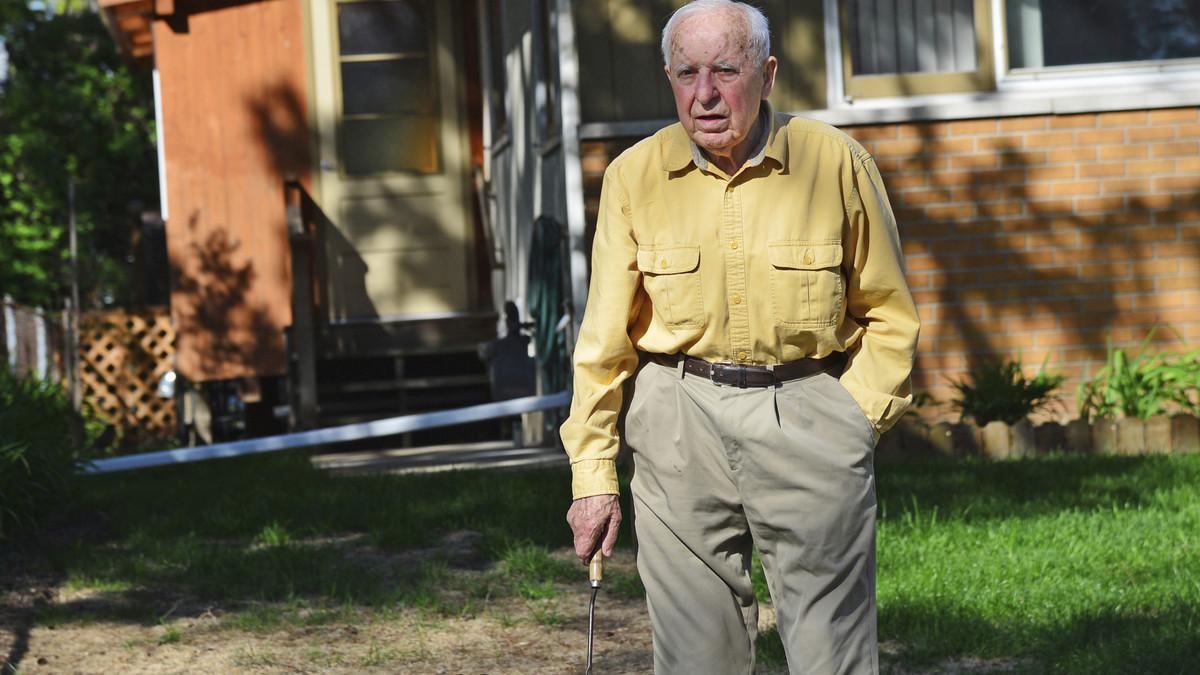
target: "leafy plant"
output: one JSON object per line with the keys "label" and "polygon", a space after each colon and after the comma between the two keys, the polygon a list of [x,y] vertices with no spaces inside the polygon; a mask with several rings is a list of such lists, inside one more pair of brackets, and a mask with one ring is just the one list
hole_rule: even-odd
{"label": "leafy plant", "polygon": [[1173,405],[1184,411],[1200,415],[1200,347],[1181,353],[1163,353],[1149,354],[1148,349],[1157,331],[1157,327],[1149,332],[1132,358],[1122,349],[1114,349],[1110,340],[1108,345],[1106,363],[1092,379],[1081,383],[1077,392],[1080,414],[1085,419],[1124,416],[1144,419],[1166,412]]}
{"label": "leafy plant", "polygon": [[1013,424],[1048,406],[1058,399],[1053,393],[1063,382],[1064,376],[1045,372],[1045,361],[1033,379],[1026,378],[1020,360],[1004,361],[997,359],[989,359],[972,367],[964,380],[952,383],[959,396],[952,400],[953,409],[960,412],[962,418],[971,417],[981,426],[996,420]]}
{"label": "leafy plant", "polygon": [[66,493],[70,487],[83,434],[83,426],[61,386],[29,376],[18,378],[0,368],[0,446],[0,541],[20,532],[31,530]]}
{"label": "leafy plant", "polygon": [[100,17],[81,0],[52,3],[52,13],[21,1],[0,2],[0,42],[7,54],[7,78],[0,83],[0,287],[25,304],[55,307],[68,289],[69,254],[67,225],[69,208],[68,183],[74,181],[82,306],[93,306],[107,299],[126,302],[133,294],[126,259],[131,252],[130,213],[137,205],[157,202],[152,84],[149,72],[132,71],[122,61]]}

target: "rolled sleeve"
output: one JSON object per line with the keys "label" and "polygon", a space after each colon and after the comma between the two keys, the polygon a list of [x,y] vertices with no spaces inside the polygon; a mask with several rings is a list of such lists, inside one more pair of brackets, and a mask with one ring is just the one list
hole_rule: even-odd
{"label": "rolled sleeve", "polygon": [[575,499],[600,494],[615,494],[619,491],[615,464],[620,445],[617,423],[623,399],[622,385],[635,371],[639,360],[628,330],[642,302],[641,277],[636,264],[637,244],[633,236],[628,195],[617,177],[619,166],[615,163],[606,170],[601,196],[601,203],[592,253],[592,271],[587,305],[574,353],[574,387],[570,414],[559,431],[572,466],[572,492]]}
{"label": "rolled sleeve", "polygon": [[859,404],[878,436],[895,424],[912,403],[911,374],[919,332],[918,314],[906,281],[897,226],[882,180],[873,160],[866,156],[855,168],[852,196],[847,209],[851,258],[844,263],[847,271],[847,312],[864,328],[860,340],[848,351],[849,361],[841,377],[842,384]]}

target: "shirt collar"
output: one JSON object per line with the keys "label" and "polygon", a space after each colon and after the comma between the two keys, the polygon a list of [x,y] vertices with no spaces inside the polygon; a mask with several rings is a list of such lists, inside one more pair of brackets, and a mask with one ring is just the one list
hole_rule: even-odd
{"label": "shirt collar", "polygon": [[[767,157],[777,162],[781,166],[786,166],[787,152],[786,133],[779,133],[781,128],[786,126],[786,116],[777,115],[769,102],[764,100],[758,115],[770,124],[763,127],[755,152],[747,162],[748,166],[759,166]],[[701,150],[688,136],[681,123],[677,123],[668,128],[668,132],[662,147],[662,168],[667,171],[679,171],[694,163],[698,168],[707,169],[709,162]]]}

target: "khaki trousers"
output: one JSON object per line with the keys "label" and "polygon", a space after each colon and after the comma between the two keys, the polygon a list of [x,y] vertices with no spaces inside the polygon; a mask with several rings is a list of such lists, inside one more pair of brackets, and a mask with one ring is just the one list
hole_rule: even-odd
{"label": "khaki trousers", "polygon": [[873,460],[874,435],[867,419],[833,374],[822,373],[768,388],[726,388],[653,361],[643,364],[635,379],[625,421],[625,440],[633,451],[634,471],[632,486],[638,569],[645,586],[652,627],[656,674],[727,675],[754,672],[758,611],[750,576],[752,543],[760,551],[791,673],[878,673],[875,594],[875,500]]}

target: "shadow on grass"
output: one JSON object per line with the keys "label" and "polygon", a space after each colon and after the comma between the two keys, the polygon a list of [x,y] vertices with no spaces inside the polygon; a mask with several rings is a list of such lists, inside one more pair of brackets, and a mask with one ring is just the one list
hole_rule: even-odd
{"label": "shadow on grass", "polygon": [[[1175,606],[1143,612],[1115,610],[1090,616],[1076,617],[1058,624],[1040,625],[988,621],[963,608],[908,605],[890,608],[880,615],[880,636],[903,646],[899,653],[882,655],[885,673],[890,663],[899,666],[902,672],[948,673],[952,672],[1059,673],[1185,673],[1200,649],[1200,618],[1195,607]],[[787,665],[783,644],[775,628],[760,633],[756,643],[757,662],[769,668]]]}
{"label": "shadow on grass", "polygon": [[[508,596],[541,603],[554,594],[553,583],[583,578],[581,568],[548,552],[570,545],[564,513],[570,497],[566,470],[335,478],[312,469],[303,455],[233,460],[87,479],[73,507],[73,522],[90,519],[103,523],[101,536],[82,536],[44,545],[50,577],[63,588],[85,590],[80,598],[41,607],[29,625],[4,627],[27,635],[30,626],[98,620],[154,625],[169,617],[196,616],[215,606],[228,612],[235,628],[260,631],[310,621],[352,621],[357,613],[419,608],[450,615],[468,612],[486,598]],[[1177,672],[1184,656],[1200,649],[1200,610],[1175,597],[1132,610],[1118,598],[1102,598],[1095,609],[1040,613],[1041,618],[1016,614],[986,619],[970,606],[970,598],[935,600],[899,597],[880,610],[881,638],[901,644],[900,662],[917,664],[961,656],[1030,659],[1054,672]],[[1200,457],[1055,457],[1017,462],[935,461],[879,464],[881,523],[900,521],[915,511],[939,513],[937,522],[1018,520],[1063,511],[1086,513],[1142,507],[1171,511],[1187,486],[1200,484]],[[783,663],[777,634],[765,633],[759,640],[760,659],[767,665]],[[644,594],[639,578],[612,577],[611,592],[632,599]],[[446,543],[462,532],[472,534],[466,555]],[[459,569],[477,572],[466,585],[457,574]],[[633,542],[627,530],[619,542],[627,547]],[[901,529],[888,536],[910,536]]]}
{"label": "shadow on grass", "polygon": [[1200,649],[1200,615],[1194,606],[1168,604],[1159,607],[1142,609],[1117,607],[1087,615],[1070,616],[1053,623],[1009,621],[993,622],[966,608],[937,605],[901,604],[890,608],[880,616],[880,634],[903,645],[900,657],[909,665],[928,666],[953,656],[991,658],[1022,662],[1019,672],[1106,673],[1183,673],[1195,662],[1195,655]]}
{"label": "shadow on grass", "polygon": [[950,459],[904,460],[882,457],[877,462],[877,481],[882,520],[895,520],[918,511],[926,514],[937,513],[939,518],[965,522],[1049,515],[1063,511],[1091,511],[1116,507],[1137,507],[1151,503],[1163,491],[1182,485],[1200,483],[1200,463],[1175,461],[1166,456],[1106,457],[1071,455],[1056,455],[1035,460],[1001,461]]}
{"label": "shadow on grass", "polygon": [[248,458],[91,477],[77,508],[81,513],[100,512],[108,517],[122,540],[135,535],[169,540],[186,535],[207,539],[254,538],[271,526],[282,526],[295,538],[365,532],[373,544],[387,550],[401,550],[431,545],[447,532],[469,530],[481,532],[492,553],[517,540],[556,547],[570,543],[565,513],[570,501],[569,476],[564,468],[524,472],[461,472],[412,476],[333,477],[311,468],[305,455]]}
{"label": "shadow on grass", "polygon": [[[212,607],[252,614],[259,608],[302,601],[325,611],[331,606],[379,612],[408,607],[455,615],[469,609],[476,594],[543,600],[554,592],[551,582],[584,579],[584,568],[551,556],[549,551],[571,545],[564,514],[570,501],[570,476],[563,468],[520,472],[471,472],[410,476],[334,477],[312,469],[306,456],[298,454],[232,460],[85,478],[79,495],[56,527],[73,531],[90,522],[97,531],[88,536],[48,537],[33,545],[44,560],[48,588],[85,590],[85,596],[21,612],[21,621],[0,627],[20,638],[8,662],[20,663],[32,626],[104,620],[143,625],[160,623],[165,612],[177,617],[194,616]],[[472,588],[463,588],[457,571],[473,571]],[[633,594],[641,584],[626,580],[621,589]],[[627,547],[633,538],[625,531],[620,543]],[[294,622],[296,612],[285,612],[287,621]]]}

